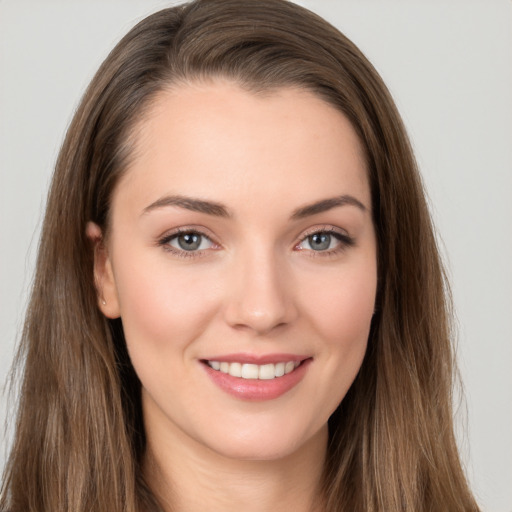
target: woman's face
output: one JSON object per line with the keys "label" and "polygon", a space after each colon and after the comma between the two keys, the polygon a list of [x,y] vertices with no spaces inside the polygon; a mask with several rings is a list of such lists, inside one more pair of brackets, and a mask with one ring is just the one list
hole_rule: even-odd
{"label": "woman's face", "polygon": [[121,316],[129,354],[142,384],[143,409],[148,440],[175,440],[230,457],[248,459],[282,458],[317,440],[325,443],[328,419],[347,392],[360,367],[365,353],[376,293],[376,246],[367,173],[359,141],[349,122],[340,112],[308,91],[285,88],[257,95],[228,82],[215,81],[206,84],[182,86],[163,92],[136,131],[133,160],[115,190],[112,203],[112,229],[103,256],[96,259],[96,273],[105,303],[100,306],[108,317]]}

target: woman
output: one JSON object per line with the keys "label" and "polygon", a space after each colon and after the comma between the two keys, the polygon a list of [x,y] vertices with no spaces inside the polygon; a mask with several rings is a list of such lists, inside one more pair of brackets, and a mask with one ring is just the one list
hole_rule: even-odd
{"label": "woman", "polygon": [[15,439],[4,482],[2,509],[14,511],[231,510],[478,510],[464,479],[453,436],[450,389],[453,368],[443,274],[419,177],[401,120],[381,79],[356,47],[326,22],[298,6],[280,0],[234,1],[203,0],[154,14],[132,29],[110,54],[94,78],[72,122],[58,160],[48,203],[33,293],[25,325],[22,350],[26,363]]}

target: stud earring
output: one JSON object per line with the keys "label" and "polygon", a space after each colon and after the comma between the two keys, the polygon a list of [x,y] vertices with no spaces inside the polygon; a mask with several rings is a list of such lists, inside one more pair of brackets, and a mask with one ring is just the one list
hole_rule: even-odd
{"label": "stud earring", "polygon": [[101,302],[103,304],[101,305],[106,305],[106,302],[103,298]]}

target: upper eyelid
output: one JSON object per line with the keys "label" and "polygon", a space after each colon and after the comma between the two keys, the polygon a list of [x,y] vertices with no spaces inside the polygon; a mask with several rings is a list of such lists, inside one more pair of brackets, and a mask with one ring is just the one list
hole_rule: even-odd
{"label": "upper eyelid", "polygon": [[351,238],[353,237],[344,229],[330,225],[326,225],[322,226],[316,226],[308,229],[302,232],[297,241],[301,241],[308,237],[318,233],[331,233],[338,234],[344,237]]}
{"label": "upper eyelid", "polygon": [[214,235],[207,228],[200,226],[180,226],[180,227],[172,229],[166,231],[161,235],[156,238],[160,242],[165,239],[169,240],[181,234],[190,233],[195,233],[205,237],[212,241],[213,243],[218,244]]}

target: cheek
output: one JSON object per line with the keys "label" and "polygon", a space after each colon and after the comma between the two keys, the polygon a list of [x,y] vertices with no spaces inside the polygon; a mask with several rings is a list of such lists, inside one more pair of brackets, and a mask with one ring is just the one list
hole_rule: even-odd
{"label": "cheek", "polygon": [[313,428],[317,428],[319,423],[325,423],[344,398],[360,369],[366,350],[374,308],[377,281],[376,268],[373,259],[369,259],[368,264],[358,265],[348,265],[343,268],[335,268],[332,273],[327,272],[317,276],[315,284],[309,293],[302,296],[302,309],[306,323],[302,323],[310,338],[315,340],[316,352],[316,367],[315,382],[307,398],[315,407]]}
{"label": "cheek", "polygon": [[[217,300],[215,288],[201,272],[189,272],[184,268],[172,267],[163,257],[158,260],[134,267],[123,263],[116,270],[116,280],[122,320],[126,338],[129,349],[133,349],[140,345],[147,347],[154,346],[163,351],[185,346],[195,338],[205,327],[215,312]],[[161,352],[155,352],[156,356]]]}
{"label": "cheek", "polygon": [[326,276],[323,286],[316,286],[307,298],[308,304],[307,308],[316,327],[322,334],[323,339],[335,349],[345,348],[349,349],[354,345],[366,344],[374,310],[377,280],[375,265],[369,264],[356,269],[351,268],[346,271],[338,272],[331,276]]}

